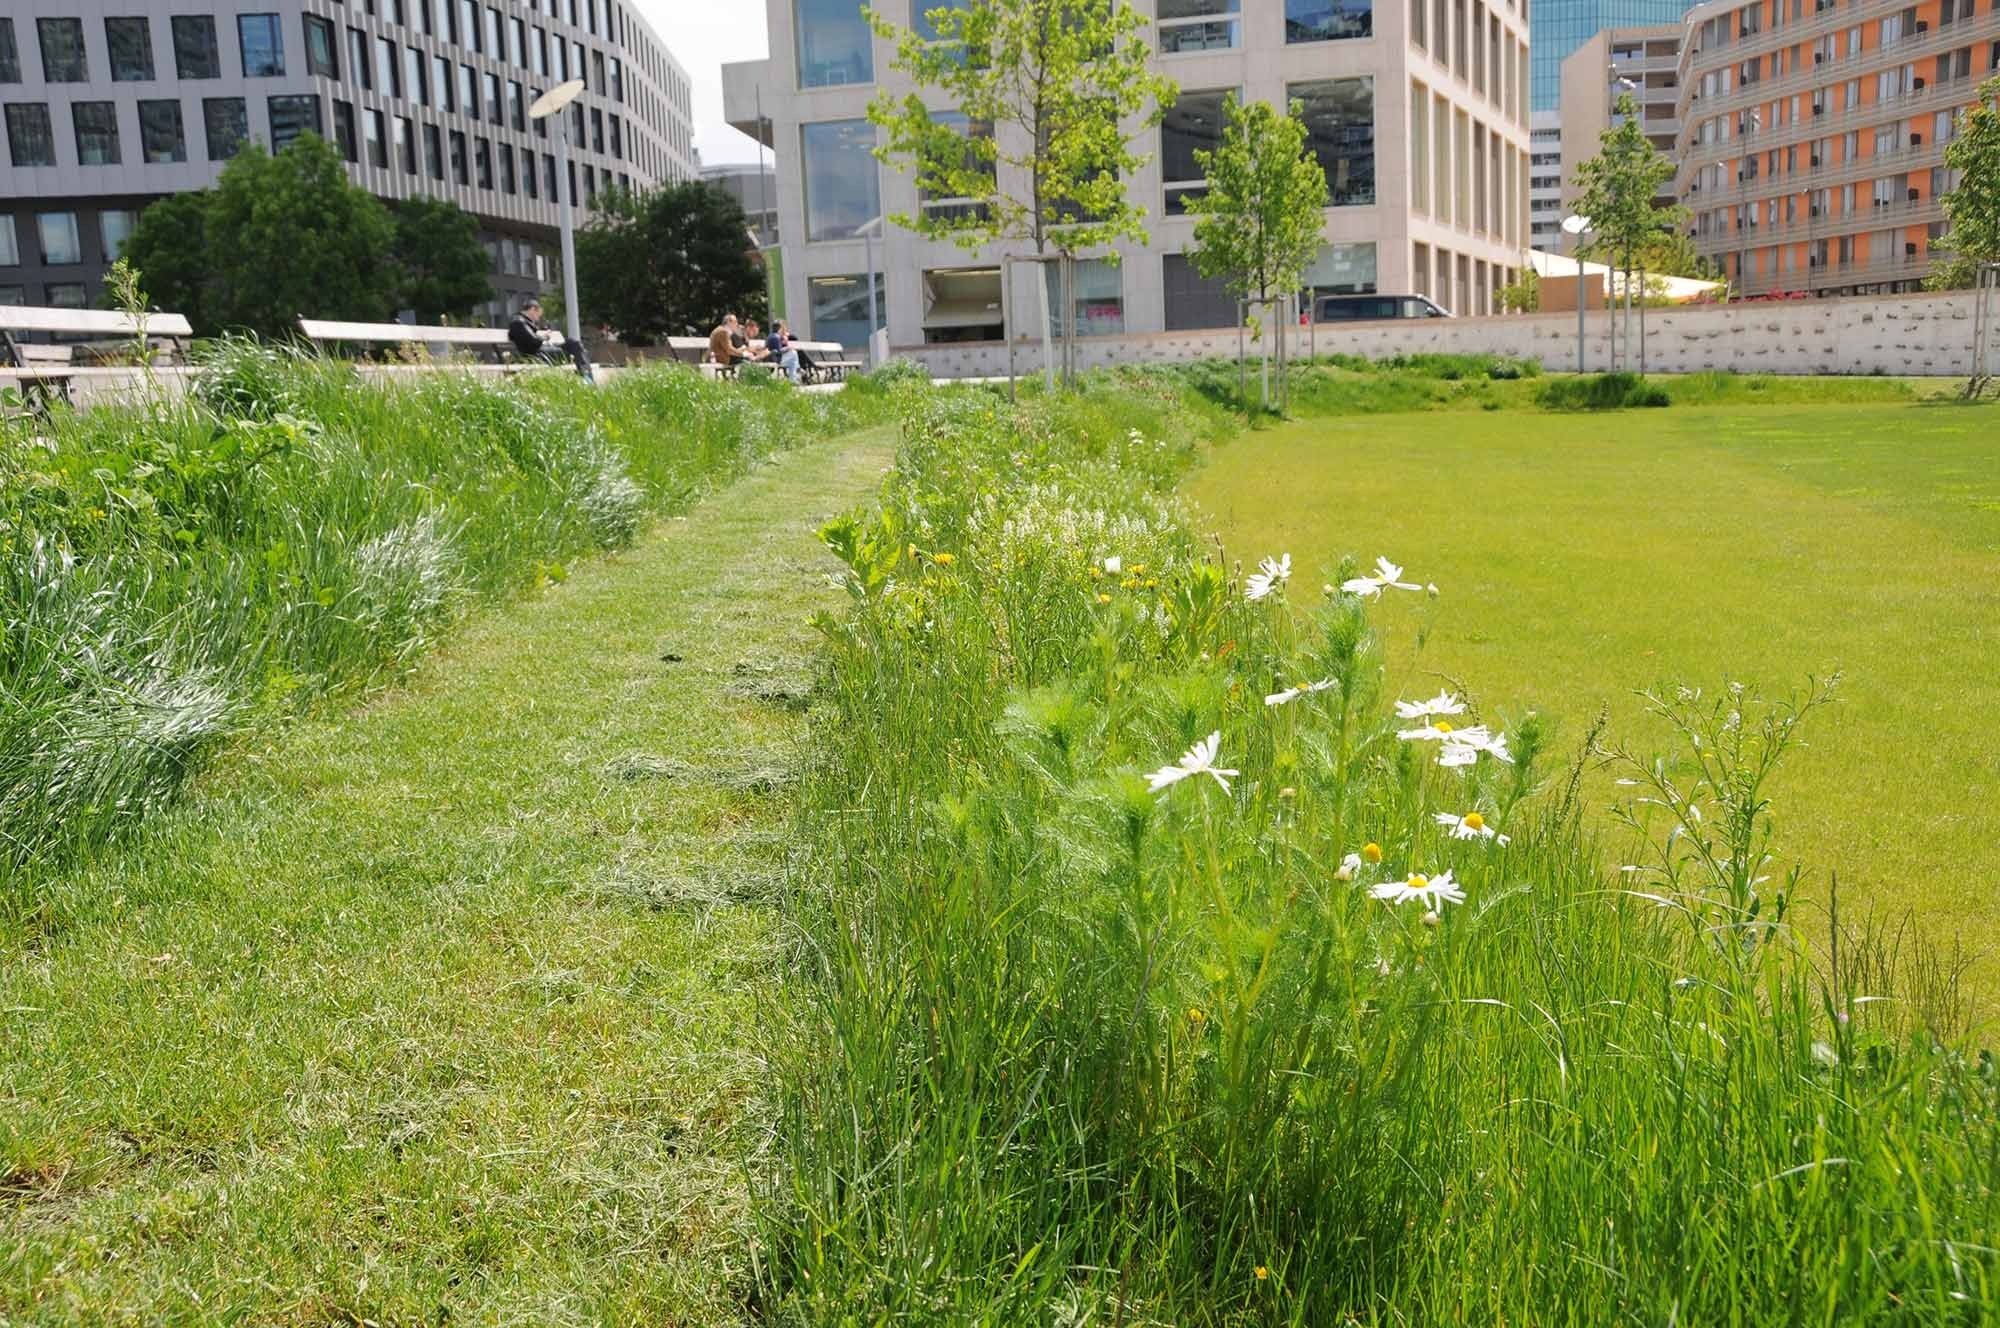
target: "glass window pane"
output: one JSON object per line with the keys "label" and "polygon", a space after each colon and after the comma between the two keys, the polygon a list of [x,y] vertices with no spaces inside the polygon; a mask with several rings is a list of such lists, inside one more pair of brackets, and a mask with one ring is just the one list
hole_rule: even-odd
{"label": "glass window pane", "polygon": [[408,174],[416,174],[418,170],[413,123],[408,118],[396,117],[394,121],[394,144],[397,157],[402,170]]}
{"label": "glass window pane", "polygon": [[[1071,275],[1076,331],[1080,335],[1103,335],[1120,333],[1124,330],[1122,302],[1122,275],[1120,266],[1102,258],[1075,261]],[[1056,335],[1066,335],[1060,290],[1061,270],[1058,264],[1045,264],[1042,269],[1047,286]]]}
{"label": "glass window pane", "polygon": [[46,82],[85,82],[87,75],[82,20],[74,18],[43,18],[36,21]]}
{"label": "glass window pane", "polygon": [[1161,52],[1167,54],[1236,48],[1240,43],[1240,0],[1159,0],[1158,15],[1159,43]]}
{"label": "glass window pane", "polygon": [[87,290],[83,283],[66,282],[45,284],[45,299],[49,307],[82,309],[88,307]]}
{"label": "glass window pane", "polygon": [[487,139],[481,138],[476,141],[475,150],[476,181],[479,188],[489,190],[493,189],[493,170],[491,144]]}
{"label": "glass window pane", "polygon": [[861,225],[880,213],[878,177],[872,150],[875,141],[874,128],[866,119],[804,124],[801,129],[808,241],[854,237]]}
{"label": "glass window pane", "polygon": [[39,103],[7,104],[5,112],[11,160],[14,167],[55,166],[54,141],[48,105]]}
{"label": "glass window pane", "polygon": [[0,285],[0,306],[24,306],[26,302],[25,286],[18,284]]}
{"label": "glass window pane", "polygon": [[336,98],[332,104],[333,143],[342,159],[350,163],[359,161],[354,107],[350,102]]}
{"label": "glass window pane", "polygon": [[873,82],[872,34],[862,12],[863,0],[795,0],[795,20],[800,87],[807,88]]}
{"label": "glass window pane", "polygon": [[120,163],[118,128],[115,104],[110,102],[79,102],[71,104],[79,165],[115,165]]}
{"label": "glass window pane", "polygon": [[1163,257],[1163,288],[1165,300],[1165,326],[1168,331],[1235,327],[1237,322],[1236,298],[1229,292],[1224,278],[1204,278],[1185,255],[1171,254]]}
{"label": "glass window pane", "polygon": [[423,130],[425,173],[432,179],[442,181],[445,177],[441,132],[438,126],[425,123]]}
{"label": "glass window pane", "polygon": [[377,37],[375,41],[375,68],[383,90],[389,97],[399,97],[403,94],[400,85],[400,67],[396,57],[396,45],[385,38]]}
{"label": "glass window pane", "polygon": [[18,266],[20,262],[16,224],[12,213],[0,213],[0,267]]}
{"label": "glass window pane", "polygon": [[1161,144],[1162,177],[1166,184],[1166,210],[1171,215],[1184,214],[1186,198],[1204,193],[1206,188],[1187,183],[1204,180],[1205,176],[1195,157],[1197,151],[1215,151],[1221,144],[1228,90],[1215,91],[1183,91],[1162,119]]}
{"label": "glass window pane", "polygon": [[181,103],[177,100],[147,100],[138,103],[143,159],[150,164],[184,163],[187,159]]}
{"label": "glass window pane", "polygon": [[99,213],[100,236],[104,257],[107,262],[115,261],[122,252],[122,246],[137,223],[138,212],[130,210],[108,209]]}
{"label": "glass window pane", "polygon": [[1307,147],[1319,159],[1326,176],[1333,206],[1367,205],[1375,202],[1375,166],[1372,77],[1361,77],[1292,84],[1288,89],[1288,97],[1302,102],[1302,117],[1308,130]]}
{"label": "glass window pane", "polygon": [[350,77],[365,89],[373,89],[372,63],[368,35],[359,29],[348,28],[348,52]]}
{"label": "glass window pane", "polygon": [[319,134],[323,133],[319,97],[315,95],[270,97],[268,107],[271,124],[271,149],[273,153],[280,152],[301,134],[308,132]]}
{"label": "glass window pane", "polygon": [[1285,26],[1287,43],[1297,43],[1368,37],[1372,34],[1372,0],[1285,0]]}
{"label": "glass window pane", "polygon": [[155,77],[149,22],[145,17],[117,17],[104,19],[113,81],[152,81]]}
{"label": "glass window pane", "polygon": [[245,77],[283,77],[285,71],[282,34],[276,14],[243,14],[238,16],[239,43]]}
{"label": "glass window pane", "polygon": [[74,212],[48,212],[37,214],[37,219],[41,261],[45,265],[75,264],[82,261],[80,238],[77,216]]}
{"label": "glass window pane", "polygon": [[17,41],[13,19],[0,16],[0,83],[18,83],[22,81]]}
{"label": "glass window pane", "polygon": [[380,169],[386,169],[388,162],[384,114],[378,110],[368,110],[365,115],[364,126],[368,165]]}
{"label": "glass window pane", "polygon": [[211,98],[203,101],[205,131],[209,161],[224,161],[234,156],[248,138],[247,102],[241,98]]}
{"label": "glass window pane", "polygon": [[333,26],[326,19],[307,14],[304,19],[305,50],[308,70],[311,74],[337,80],[339,76]]}
{"label": "glass window pane", "polygon": [[[808,279],[811,339],[838,343],[849,348],[860,348],[866,345],[869,333],[869,307],[868,280],[866,274],[813,276]],[[883,273],[875,273],[875,328],[885,327],[887,307]]]}
{"label": "glass window pane", "polygon": [[171,18],[177,74],[182,79],[212,79],[221,77],[219,49],[214,17],[206,15],[178,15]]}

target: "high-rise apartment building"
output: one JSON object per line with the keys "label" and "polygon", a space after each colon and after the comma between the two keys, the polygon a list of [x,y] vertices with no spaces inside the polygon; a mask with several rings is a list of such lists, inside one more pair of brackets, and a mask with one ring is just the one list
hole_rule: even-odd
{"label": "high-rise apartment building", "polygon": [[[1573,160],[1580,162],[1596,154],[1603,133],[1623,123],[1615,108],[1621,95],[1633,97],[1644,133],[1654,148],[1672,158],[1683,126],[1679,118],[1679,61],[1686,25],[1675,22],[1641,27],[1604,29],[1583,43],[1563,62],[1560,101],[1561,142],[1573,146]],[[1565,210],[1573,210],[1579,193],[1573,168],[1563,185],[1562,202]],[[1657,202],[1670,205],[1676,200],[1670,178]]]}
{"label": "high-rise apartment building", "polygon": [[[1219,144],[1225,96],[1301,103],[1310,141],[1331,188],[1323,248],[1306,281],[1319,292],[1421,292],[1463,314],[1490,311],[1493,291],[1514,278],[1526,240],[1528,21],[1518,0],[1258,0],[1140,0],[1158,68],[1182,89],[1163,125],[1137,144],[1152,159],[1129,180],[1130,196],[1148,211],[1149,239],[1079,263],[1073,319],[1086,336],[1233,326],[1236,305],[1219,283],[1200,276],[1187,256],[1194,226],[1185,202],[1205,189],[1194,153]],[[792,325],[818,338],[861,345],[868,331],[871,220],[920,208],[976,205],[976,200],[921,200],[912,179],[878,165],[870,153],[879,139],[864,110],[876,93],[912,90],[891,67],[893,45],[873,37],[857,0],[766,0],[771,56],[723,69],[728,121],[775,150],[783,288]],[[872,246],[876,318],[897,345],[1000,338],[1000,252],[969,253],[883,222]],[[942,0],[876,0],[875,10],[900,23],[921,26]],[[1017,309],[1027,308],[1028,285],[1013,293]]]}
{"label": "high-rise apartment building", "polygon": [[1893,0],[1756,0],[1706,5],[1693,13],[1681,71],[1683,102],[1677,193],[1692,213],[1696,248],[1716,260],[1741,293],[1886,293],[1917,288],[1930,268],[1931,245],[1943,229],[1942,197],[1957,184],[1942,156],[1978,86],[2000,63],[2000,9],[1966,0],[1931,0],[1913,5]]}
{"label": "high-rise apartment building", "polygon": [[[96,303],[103,275],[146,204],[166,194],[209,187],[238,148],[254,140],[275,151],[308,131],[336,145],[354,182],[388,200],[431,194],[454,201],[478,217],[493,263],[497,298],[483,313],[499,321],[551,276],[556,265],[559,186],[584,207],[612,184],[638,187],[695,174],[688,79],[628,0],[240,0],[227,4],[191,4],[184,0],[42,0],[0,16],[0,113],[5,115],[6,157],[0,173],[0,302],[84,306]],[[539,93],[571,77],[588,86],[557,127],[526,118]],[[554,131],[570,134],[572,177],[559,181]]]}
{"label": "high-rise apartment building", "polygon": [[1582,44],[1605,29],[1630,28],[1679,21],[1691,6],[1688,0],[1534,0],[1532,11],[1532,110],[1557,111],[1560,98],[1563,62]]}
{"label": "high-rise apartment building", "polygon": [[1529,188],[1530,248],[1553,252],[1563,249],[1560,221],[1564,215],[1563,200],[1565,179],[1562,147],[1563,137],[1561,118],[1556,110],[1531,111],[1531,146]]}

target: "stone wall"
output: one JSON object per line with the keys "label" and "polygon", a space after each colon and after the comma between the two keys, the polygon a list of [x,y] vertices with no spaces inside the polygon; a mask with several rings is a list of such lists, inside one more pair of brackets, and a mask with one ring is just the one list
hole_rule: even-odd
{"label": "stone wall", "polygon": [[[1967,376],[1971,368],[1973,292],[1692,306],[1646,311],[1646,369],[1663,374],[1725,369],[1743,373],[1920,376]],[[1290,329],[1292,354],[1349,352],[1376,358],[1417,352],[1496,353],[1537,359],[1548,370],[1576,369],[1577,323],[1574,313],[1418,320],[1334,328]],[[1117,337],[1084,337],[1077,348],[1083,368],[1122,362],[1172,362],[1237,355],[1238,336],[1230,329]],[[894,348],[894,355],[922,361],[939,378],[1003,376],[1008,368],[1004,342]],[[1607,367],[1611,332],[1621,316],[1594,311],[1585,315],[1585,367],[1594,373]],[[1015,372],[1028,376],[1040,370],[1039,344],[1024,341],[1016,343]],[[1637,312],[1629,355],[1621,337],[1620,361],[1638,359]]]}

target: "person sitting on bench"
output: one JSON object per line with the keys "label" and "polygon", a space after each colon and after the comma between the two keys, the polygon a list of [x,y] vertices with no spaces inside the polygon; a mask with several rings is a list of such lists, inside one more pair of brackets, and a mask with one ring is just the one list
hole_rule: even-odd
{"label": "person sitting on bench", "polygon": [[566,338],[557,330],[546,326],[541,320],[542,306],[539,300],[531,298],[511,322],[507,330],[510,343],[521,355],[551,363],[558,362],[566,353],[575,365],[578,373],[586,382],[595,382],[592,369],[583,346],[579,341]]}
{"label": "person sitting on bench", "polygon": [[747,342],[739,327],[737,316],[733,313],[725,314],[723,322],[714,328],[709,337],[709,359],[726,371],[738,361],[748,357],[745,347]]}

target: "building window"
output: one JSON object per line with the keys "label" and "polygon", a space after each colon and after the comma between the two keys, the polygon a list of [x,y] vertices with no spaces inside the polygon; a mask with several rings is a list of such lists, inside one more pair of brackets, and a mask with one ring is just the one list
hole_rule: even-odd
{"label": "building window", "polygon": [[10,213],[0,213],[0,267],[11,267],[20,265],[17,230],[14,216]]}
{"label": "building window", "polygon": [[[1079,335],[1106,335],[1122,333],[1124,328],[1120,265],[1103,259],[1075,260],[1072,274],[1075,332]],[[1057,334],[1064,335],[1069,331],[1061,305],[1059,264],[1046,264],[1043,269]]]}
{"label": "building window", "polygon": [[74,212],[46,212],[37,214],[37,219],[41,261],[44,266],[70,265],[82,262],[80,235],[77,217]]}
{"label": "building window", "polygon": [[445,180],[445,172],[441,133],[438,126],[426,123],[423,127],[425,173],[431,178],[440,181]]}
{"label": "building window", "polygon": [[470,182],[468,168],[466,135],[461,131],[450,131],[448,139],[450,156],[451,174],[453,181],[461,186],[469,186]]}
{"label": "building window", "polygon": [[459,68],[459,83],[460,103],[465,115],[476,120],[479,115],[478,81],[477,72],[472,66],[461,64]]}
{"label": "building window", "polygon": [[443,57],[434,57],[433,62],[433,82],[437,109],[447,112],[455,111],[454,85],[451,62]]}
{"label": "building window", "polygon": [[500,91],[500,81],[496,75],[490,72],[483,74],[486,116],[489,121],[496,124],[502,124],[504,113]]}
{"label": "building window", "polygon": [[[814,276],[807,279],[812,339],[834,342],[853,348],[864,347],[870,337],[868,279],[865,274]],[[885,328],[887,310],[883,274],[878,272],[874,278],[875,329]]]}
{"label": "building window", "polygon": [[525,103],[522,86],[519,82],[510,80],[508,84],[508,119],[513,129],[524,133],[527,126],[525,111]]}
{"label": "building window", "polygon": [[414,175],[418,172],[413,124],[407,117],[396,117],[393,123],[394,145],[398,161],[404,173]]}
{"label": "building window", "polygon": [[1171,331],[1234,327],[1237,322],[1237,304],[1224,279],[1203,277],[1193,263],[1184,254],[1170,254],[1162,258],[1162,276],[1165,305],[1165,329]]}
{"label": "building window", "polygon": [[502,27],[501,16],[498,10],[489,6],[486,10],[486,41],[481,50],[496,59],[501,59],[503,54]]}
{"label": "building window", "polygon": [[105,209],[99,213],[99,228],[103,255],[106,262],[115,262],[122,252],[123,245],[137,224],[138,212],[133,210]]}
{"label": "building window", "polygon": [[547,77],[548,70],[547,34],[543,29],[535,28],[530,46],[532,58],[531,68],[533,73],[541,77]]}
{"label": "building window", "polygon": [[238,16],[239,41],[244,77],[282,77],[286,73],[281,29],[276,14],[242,14]]}
{"label": "building window", "polygon": [[498,146],[500,183],[502,192],[511,196],[517,192],[515,159],[513,147],[503,143]]}
{"label": "building window", "polygon": [[603,114],[601,110],[594,108],[590,111],[591,135],[591,149],[595,152],[602,154],[606,151]]}
{"label": "building window", "polygon": [[[1240,18],[1241,0],[1159,0],[1157,26],[1159,34],[1159,48],[1162,55],[1232,49],[1240,45]],[[920,6],[924,0],[914,0]]]}
{"label": "building window", "polygon": [[616,159],[624,159],[620,120],[616,114],[609,116],[608,133],[608,142],[610,155]]}
{"label": "building window", "polygon": [[1213,152],[1221,146],[1229,91],[1181,92],[1161,122],[1161,157],[1165,194],[1165,209],[1168,215],[1184,215],[1188,199],[1206,194],[1205,173],[1194,156],[1197,151]]}
{"label": "building window", "polygon": [[303,19],[304,44],[309,74],[338,81],[339,75],[335,44],[335,28],[325,19],[307,14]]}
{"label": "building window", "polygon": [[417,47],[407,47],[405,51],[405,74],[406,92],[409,99],[418,106],[429,105],[430,93],[427,76],[427,64],[425,54]]}
{"label": "building window", "polygon": [[476,51],[480,49],[479,7],[475,0],[459,0],[453,34],[453,39],[460,44]]}
{"label": "building window", "polygon": [[82,309],[88,307],[87,288],[82,282],[45,283],[45,300],[48,307]]}
{"label": "building window", "polygon": [[873,81],[872,36],[860,0],[795,0],[794,22],[797,35],[797,58],[800,87],[807,88],[869,83]]}
{"label": "building window", "polygon": [[82,20],[75,18],[42,18],[37,20],[38,34],[45,80],[51,83],[88,81],[83,33]]}
{"label": "building window", "polygon": [[17,41],[12,19],[0,17],[0,84],[22,82]]}
{"label": "building window", "polygon": [[604,54],[600,51],[591,51],[593,78],[593,89],[600,97],[608,94],[607,69]]}
{"label": "building window", "polygon": [[208,160],[224,161],[234,156],[248,139],[247,103],[243,98],[211,98],[203,101]]}
{"label": "building window", "polygon": [[26,302],[26,287],[17,283],[9,285],[0,285],[0,306],[23,306]]}
{"label": "building window", "polygon": [[186,162],[186,143],[181,103],[176,100],[141,100],[138,105],[143,160],[149,164],[166,164]]}
{"label": "building window", "polygon": [[517,17],[509,18],[508,47],[508,63],[516,67],[525,67],[525,25],[523,20]]}
{"label": "building window", "polygon": [[214,19],[207,15],[179,15],[171,18],[177,75],[183,79],[213,79],[221,77],[219,49]]}
{"label": "building window", "polygon": [[521,152],[521,184],[528,197],[532,199],[539,199],[540,195],[539,178],[537,172],[535,151],[524,148]]}
{"label": "building window", "polygon": [[552,153],[543,157],[544,169],[544,179],[547,196],[551,202],[559,201],[556,161]]}
{"label": "building window", "polygon": [[384,93],[390,97],[402,97],[399,63],[396,58],[396,45],[385,38],[377,37],[375,41],[375,65]]}
{"label": "building window", "polygon": [[494,182],[491,144],[486,138],[481,138],[476,141],[475,150],[476,182],[479,188],[490,191],[493,187]]}
{"label": "building window", "polygon": [[16,168],[55,165],[54,144],[51,119],[48,106],[42,103],[7,104],[5,111],[11,161]]}
{"label": "building window", "polygon": [[1409,137],[1412,164],[1410,177],[1412,210],[1421,213],[1429,212],[1430,150],[1429,107],[1431,97],[1422,83],[1412,82],[1411,90]]}
{"label": "building window", "polygon": [[1369,37],[1372,33],[1372,0],[1285,0],[1285,30],[1287,44]]}
{"label": "building window", "polygon": [[1302,103],[1302,117],[1307,128],[1307,147],[1319,161],[1325,173],[1332,206],[1369,205],[1375,201],[1375,168],[1372,76],[1292,84],[1286,95]]}
{"label": "building window", "polygon": [[874,127],[865,119],[804,124],[801,128],[807,239],[813,241],[849,238],[880,212],[878,173],[873,155]]}
{"label": "building window", "polygon": [[368,165],[380,169],[387,169],[388,163],[385,122],[383,111],[370,109],[365,113],[364,132]]}
{"label": "building window", "polygon": [[79,165],[120,165],[120,148],[115,104],[110,102],[78,102],[71,104]]}
{"label": "building window", "polygon": [[273,96],[267,100],[271,129],[270,143],[273,154],[280,152],[303,133],[309,132],[317,134],[323,133],[320,109],[320,98],[316,95]]}
{"label": "building window", "polygon": [[353,104],[336,98],[332,104],[332,122],[336,149],[343,160],[353,163],[358,161],[357,137]]}
{"label": "building window", "polygon": [[365,90],[373,90],[373,74],[369,51],[369,39],[366,33],[356,28],[348,28],[350,77]]}
{"label": "building window", "polygon": [[104,20],[113,81],[151,81],[156,77],[150,34],[149,20],[144,17],[112,17]]}

